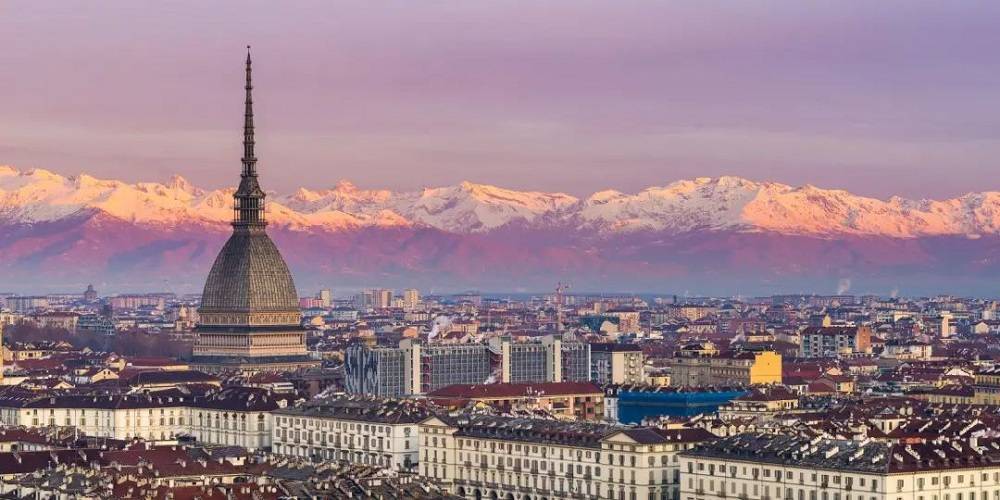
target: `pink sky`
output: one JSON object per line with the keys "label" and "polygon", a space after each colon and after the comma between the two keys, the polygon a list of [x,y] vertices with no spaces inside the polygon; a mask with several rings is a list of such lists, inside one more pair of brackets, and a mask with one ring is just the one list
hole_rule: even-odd
{"label": "pink sky", "polygon": [[302,185],[324,187],[346,178],[362,186],[409,189],[468,180],[522,189],[559,190],[579,195],[606,188],[633,190],[690,177],[728,174],[795,184],[810,183],[879,196],[945,197],[972,190],[999,189],[1000,127],[1000,2],[837,1],[647,1],[257,2],[5,1],[0,11],[0,164],[135,180],[163,180],[176,172],[207,188],[232,184],[239,170],[243,46],[254,45],[260,167],[266,188],[282,191]]}

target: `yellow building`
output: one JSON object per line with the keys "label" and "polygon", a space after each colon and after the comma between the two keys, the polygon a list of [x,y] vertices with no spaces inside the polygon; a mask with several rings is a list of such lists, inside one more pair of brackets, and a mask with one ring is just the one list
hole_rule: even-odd
{"label": "yellow building", "polygon": [[780,384],[782,380],[782,358],[779,353],[772,351],[730,351],[707,355],[680,355],[672,359],[668,364],[671,369],[671,384],[677,386],[706,386]]}
{"label": "yellow building", "polygon": [[975,404],[988,405],[996,405],[1000,404],[1000,368],[994,367],[981,370],[975,374],[974,396],[973,399]]}

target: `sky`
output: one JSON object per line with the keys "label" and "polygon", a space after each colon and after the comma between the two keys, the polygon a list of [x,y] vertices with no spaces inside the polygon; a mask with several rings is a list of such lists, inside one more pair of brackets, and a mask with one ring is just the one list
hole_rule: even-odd
{"label": "sky", "polygon": [[725,175],[843,189],[870,196],[945,197],[1000,187],[995,174],[1000,166],[1000,2],[899,0],[735,1],[730,0],[402,1],[72,1],[48,2],[1,0],[0,13],[0,164],[137,181],[163,181],[177,173],[204,187],[231,185],[240,169],[244,46],[253,45],[258,155],[265,188],[283,193],[300,186],[323,188],[344,178],[364,187],[408,190],[467,181],[580,195],[611,188],[630,192],[684,178]]}

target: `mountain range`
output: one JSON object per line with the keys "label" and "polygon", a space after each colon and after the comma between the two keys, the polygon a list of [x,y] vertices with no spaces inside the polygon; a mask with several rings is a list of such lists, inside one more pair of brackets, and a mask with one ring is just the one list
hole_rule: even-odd
{"label": "mountain range", "polygon": [[[727,176],[678,181],[633,193],[605,190],[580,198],[561,193],[519,191],[469,182],[415,191],[366,190],[344,181],[329,189],[301,188],[289,194],[268,193],[269,229],[295,273],[302,294],[319,287],[418,286],[424,289],[549,290],[557,280],[569,281],[578,289],[743,294],[801,291],[832,291],[928,293],[940,291],[992,295],[1000,270],[996,256],[1000,240],[1000,192],[973,193],[947,200],[876,199],[807,185],[799,187]],[[66,177],[42,169],[24,170],[0,166],[0,291],[71,287],[92,282],[114,290],[172,289],[197,292],[213,258],[230,231],[232,190],[202,190],[179,176],[166,183],[130,183],[81,175]]]}

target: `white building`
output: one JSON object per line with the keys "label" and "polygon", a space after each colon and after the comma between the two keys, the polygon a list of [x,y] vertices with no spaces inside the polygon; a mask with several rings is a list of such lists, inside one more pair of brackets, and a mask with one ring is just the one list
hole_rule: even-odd
{"label": "white building", "polygon": [[272,440],[274,453],[300,457],[347,461],[358,464],[378,465],[400,471],[410,471],[418,461],[418,424],[429,416],[424,403],[413,400],[390,400],[344,396],[276,412]]}
{"label": "white building", "polygon": [[484,415],[464,415],[459,417],[433,416],[420,424],[420,474],[436,481],[452,493],[465,498],[512,498],[530,500],[561,498],[656,499],[676,499],[678,479],[677,453],[714,436],[702,429],[629,428],[609,425]]}
{"label": "white building", "polygon": [[681,454],[681,500],[716,500],[731,499],[754,500],[995,500],[1000,497],[1000,439],[936,440],[924,443],[893,445],[870,441],[835,440],[789,435],[754,433],[725,438]]}
{"label": "white building", "polygon": [[174,440],[183,436],[190,436],[205,444],[242,446],[251,449],[269,448],[272,425],[271,412],[288,404],[287,397],[277,397],[264,390],[244,387],[232,387],[195,396],[176,390],[165,390],[148,394],[110,395],[77,394],[50,396],[13,389],[0,397],[0,424],[30,427],[63,426],[76,428],[82,435],[118,439]]}

